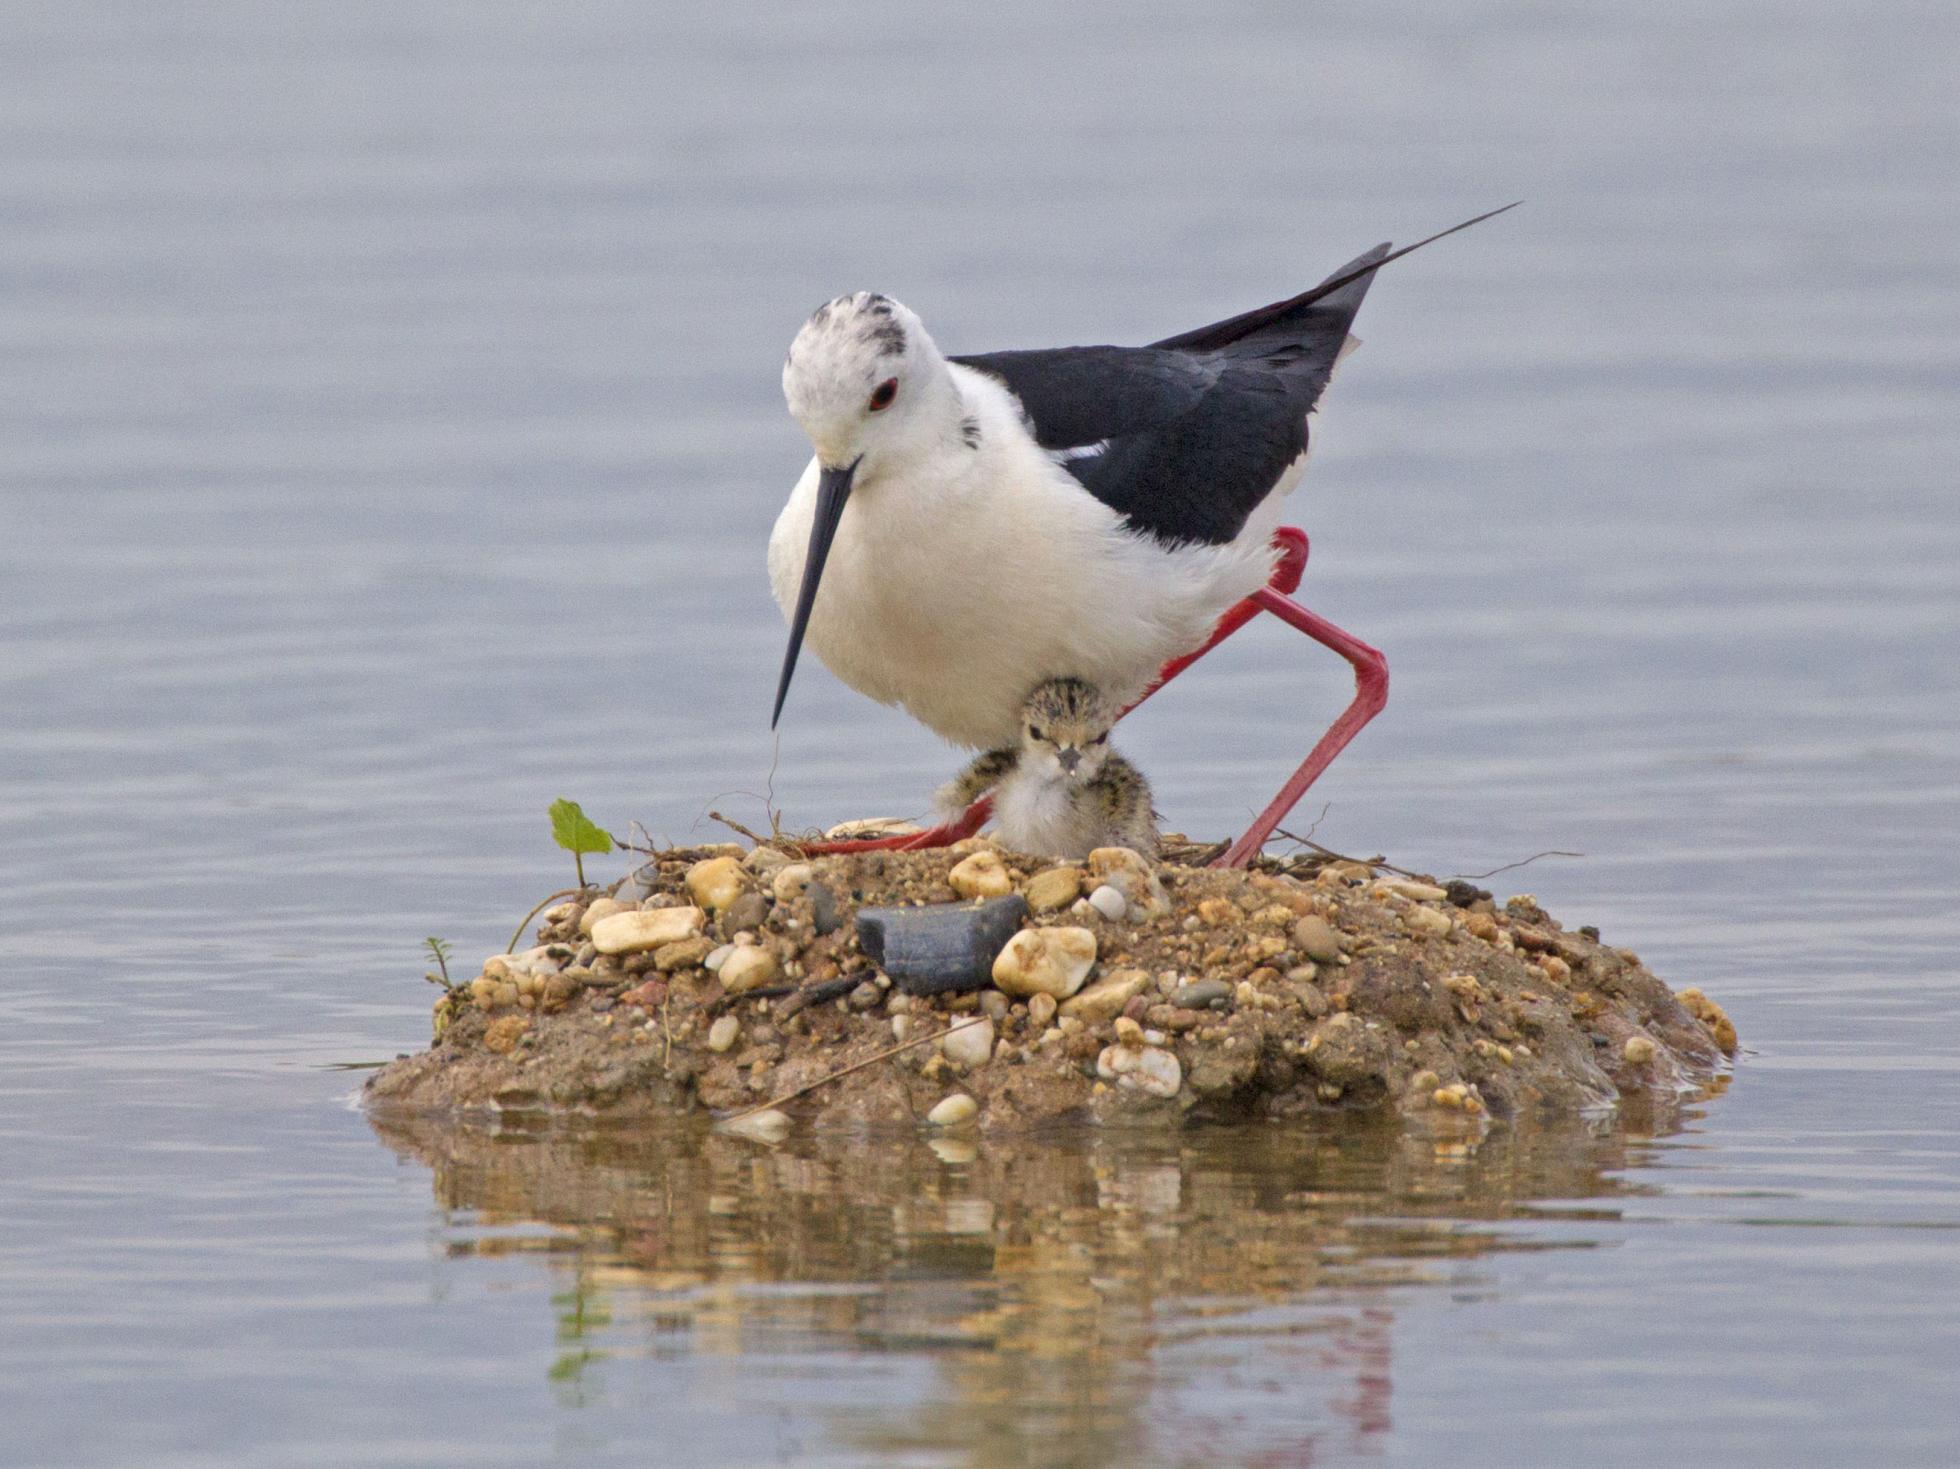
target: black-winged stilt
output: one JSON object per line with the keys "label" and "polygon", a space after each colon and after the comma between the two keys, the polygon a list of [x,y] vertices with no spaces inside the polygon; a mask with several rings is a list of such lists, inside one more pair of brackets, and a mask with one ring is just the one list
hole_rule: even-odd
{"label": "black-winged stilt", "polygon": [[[782,371],[786,398],[817,451],[777,521],[768,549],[772,586],[792,625],[772,719],[779,717],[803,641],[851,688],[906,710],[953,743],[993,750],[1018,743],[1027,694],[1050,677],[1079,676],[1128,709],[1261,611],[1268,611],[1344,656],[1356,669],[1357,697],[1221,862],[1247,863],[1308,786],[1386,701],[1387,669],[1381,653],[1289,599],[1306,561],[1307,537],[1278,520],[1306,459],[1309,418],[1350,340],[1350,327],[1376,270],[1386,262],[1504,211],[1497,209],[1398,251],[1381,244],[1303,294],[1142,347],[1079,347],[944,357],[911,310],[883,295],[861,292],[820,306],[796,336]],[[930,846],[977,830],[989,813],[983,798],[959,820],[888,845]]]}

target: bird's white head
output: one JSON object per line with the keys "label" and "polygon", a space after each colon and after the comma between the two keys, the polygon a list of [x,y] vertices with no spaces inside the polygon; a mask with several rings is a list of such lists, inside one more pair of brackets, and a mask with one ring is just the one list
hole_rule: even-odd
{"label": "bird's white head", "polygon": [[782,370],[788,407],[815,447],[820,472],[810,541],[771,724],[779,718],[829,549],[854,487],[875,494],[929,464],[935,454],[959,454],[974,446],[950,369],[916,315],[900,303],[877,293],[859,292],[819,306],[797,334]]}
{"label": "bird's white head", "polygon": [[861,486],[902,467],[914,455],[932,450],[946,435],[951,381],[945,362],[917,315],[901,303],[879,294],[861,291],[821,305],[798,332],[785,359],[782,382],[790,412],[811,440],[822,469],[839,469],[856,464],[855,482]]}

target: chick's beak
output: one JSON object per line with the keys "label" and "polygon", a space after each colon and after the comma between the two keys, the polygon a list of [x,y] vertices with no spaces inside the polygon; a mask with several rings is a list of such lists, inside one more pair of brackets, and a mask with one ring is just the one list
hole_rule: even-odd
{"label": "chick's beak", "polygon": [[1064,746],[1057,751],[1057,758],[1064,772],[1071,774],[1076,773],[1081,757],[1081,752],[1078,748],[1071,746]]}

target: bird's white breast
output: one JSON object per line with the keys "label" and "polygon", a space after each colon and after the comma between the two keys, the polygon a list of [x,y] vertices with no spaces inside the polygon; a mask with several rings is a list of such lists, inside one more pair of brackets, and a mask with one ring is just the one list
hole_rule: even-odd
{"label": "bird's white breast", "polygon": [[[990,749],[1017,741],[1022,701],[1036,682],[1061,674],[1088,678],[1121,703],[1140,695],[1162,663],[1196,646],[1231,604],[1263,583],[1271,568],[1270,538],[1289,474],[1229,545],[1170,547],[1133,532],[1032,441],[1009,394],[991,378],[954,364],[956,386],[980,429],[978,446],[952,445],[927,460],[879,473],[855,490],[844,511],[813,609],[806,641],[833,674],[868,697],[902,706],[952,743]],[[813,460],[777,521],[768,550],[772,588],[786,614],[794,605],[808,545],[818,474]]]}

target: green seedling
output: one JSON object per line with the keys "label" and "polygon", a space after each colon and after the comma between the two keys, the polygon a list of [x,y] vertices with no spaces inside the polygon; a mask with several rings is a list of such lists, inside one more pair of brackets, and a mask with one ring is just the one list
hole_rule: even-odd
{"label": "green seedling", "polygon": [[573,853],[580,891],[586,887],[582,863],[583,854],[608,852],[614,849],[615,839],[611,834],[590,821],[576,802],[561,798],[551,804],[550,811],[554,839],[559,846]]}
{"label": "green seedling", "polygon": [[431,936],[423,939],[423,945],[437,963],[440,973],[429,972],[424,975],[429,982],[438,984],[448,990],[454,987],[447,966],[447,961],[451,953],[451,946],[445,941],[437,937]]}

